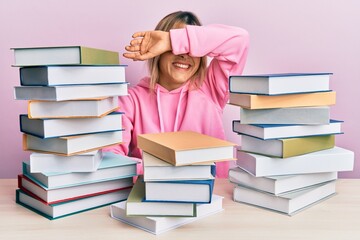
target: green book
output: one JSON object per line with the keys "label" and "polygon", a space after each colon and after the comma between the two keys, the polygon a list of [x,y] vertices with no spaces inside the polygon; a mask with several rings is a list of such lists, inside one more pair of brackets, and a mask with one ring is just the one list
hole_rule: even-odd
{"label": "green book", "polygon": [[144,202],[145,194],[145,185],[142,176],[139,176],[130,193],[127,201],[126,208],[126,216],[156,216],[179,217],[196,217],[196,204],[192,203],[185,203],[163,202]]}
{"label": "green book", "polygon": [[250,136],[242,135],[242,142],[241,150],[268,156],[278,157],[282,158],[286,158],[305,154],[332,148],[335,146],[335,135],[325,135],[305,137],[280,139],[264,140]]}
{"label": "green book", "polygon": [[85,47],[83,46],[55,46],[51,47],[40,47],[18,48],[11,48],[14,52],[15,62],[14,66],[29,66],[52,65],[94,65],[119,64],[119,54],[118,52],[101,49]]}

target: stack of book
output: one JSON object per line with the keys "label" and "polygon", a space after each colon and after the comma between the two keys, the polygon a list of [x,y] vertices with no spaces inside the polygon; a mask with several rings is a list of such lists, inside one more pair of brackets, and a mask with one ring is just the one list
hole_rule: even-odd
{"label": "stack of book", "polygon": [[222,197],[213,194],[213,190],[215,178],[215,162],[225,160],[233,159],[234,151],[234,144],[229,142],[198,133],[185,131],[173,132],[149,134],[143,134],[138,136],[138,147],[143,150],[143,169],[144,175],[138,178],[126,202],[122,202],[111,206],[111,213],[112,217],[133,226],[137,227],[154,234],[158,234],[207,216],[211,215],[222,210]]}
{"label": "stack of book", "polygon": [[125,200],[128,196],[133,185],[133,178],[136,174],[136,161],[111,153],[102,153],[101,148],[122,142],[122,113],[118,111],[118,96],[127,94],[127,83],[125,79],[125,65],[119,65],[119,58],[118,53],[101,49],[88,48],[80,46],[68,46],[64,47],[14,48],[15,60],[15,66],[20,67],[20,86],[15,86],[15,100],[28,100],[28,114],[20,114],[20,130],[23,134],[23,146],[24,150],[32,151],[29,161],[23,162],[23,171],[18,177],[18,188],[16,192],[16,202],[50,219],[54,219],[102,206]]}
{"label": "stack of book", "polygon": [[252,76],[230,76],[230,104],[240,106],[240,120],[233,120],[233,131],[239,134],[239,145],[241,145],[237,152],[237,167],[229,170],[229,180],[235,184],[233,195],[234,201],[241,202],[292,215],[335,194],[335,182],[339,171],[353,171],[354,157],[353,152],[335,145],[335,135],[342,133],[341,129],[342,121],[330,119],[330,106],[336,103],[336,95],[329,88],[330,73],[302,73],[298,74],[279,74]]}

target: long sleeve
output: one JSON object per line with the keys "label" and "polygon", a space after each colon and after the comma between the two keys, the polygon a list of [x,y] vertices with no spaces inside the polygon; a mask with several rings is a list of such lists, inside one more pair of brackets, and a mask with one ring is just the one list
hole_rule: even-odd
{"label": "long sleeve", "polygon": [[228,100],[229,94],[228,79],[230,75],[240,75],[244,68],[247,56],[249,43],[249,35],[247,31],[241,28],[216,24],[218,25],[198,26],[189,25],[182,29],[174,29],[170,31],[172,50],[175,55],[184,54],[188,54],[195,57],[200,57],[207,56],[213,58],[208,67],[205,81],[203,87],[201,88],[222,110],[224,107]]}

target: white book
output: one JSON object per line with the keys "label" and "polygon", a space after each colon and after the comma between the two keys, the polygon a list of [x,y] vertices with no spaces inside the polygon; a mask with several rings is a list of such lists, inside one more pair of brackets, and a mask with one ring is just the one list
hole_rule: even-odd
{"label": "white book", "polygon": [[304,209],[309,207],[316,203],[326,199],[336,193],[336,181],[332,181],[324,184],[320,184],[299,190],[290,192],[290,193],[279,196],[272,195],[272,194],[248,188],[241,186],[235,186],[233,194],[233,199],[234,201],[248,204],[272,210],[290,215],[293,215]]}
{"label": "white book", "polygon": [[281,195],[286,193],[292,191],[318,184],[338,179],[337,178],[337,172],[312,173],[306,174],[298,174],[277,176],[261,177],[256,177],[247,172],[239,167],[229,169],[229,181],[235,184],[263,191],[277,195]]}
{"label": "white book", "polygon": [[67,137],[49,138],[41,138],[30,135],[24,134],[23,137],[23,149],[41,153],[54,154],[62,156],[71,156],[97,150],[104,147],[110,146],[116,144],[120,144],[122,141],[122,131],[112,131],[108,132],[104,132],[91,134],[86,134]]}
{"label": "white book", "polygon": [[38,184],[32,181],[28,178],[20,175],[19,177],[19,188],[26,193],[33,196],[35,195],[37,197],[49,204],[53,204],[63,202],[70,201],[82,198],[89,197],[96,195],[108,193],[121,190],[121,189],[130,188],[133,186],[133,179],[132,177],[92,183],[80,185],[61,188],[53,189],[49,189]]}
{"label": "white book", "polygon": [[335,120],[331,119],[329,124],[313,125],[286,124],[242,124],[240,120],[233,120],[233,132],[245,135],[253,136],[262,139],[266,140],[271,139],[286,138],[297,137],[310,136],[323,135],[334,134],[338,134],[342,133],[341,127],[343,121]]}
{"label": "white book", "polygon": [[98,84],[121,83],[125,83],[125,65],[79,65],[70,65],[66,66],[46,66],[26,67],[20,68],[20,78],[22,86],[47,86],[66,85],[89,84]]}
{"label": "white book", "polygon": [[222,203],[223,197],[216,195],[214,195],[210,204],[196,204],[197,217],[156,217],[134,216],[126,216],[126,202],[121,202],[110,206],[111,216],[113,218],[132,226],[154,234],[160,234],[179,227],[186,224],[190,223],[214,214],[219,212],[223,210]]}
{"label": "white book", "polygon": [[333,73],[282,73],[280,74],[249,75],[235,76],[230,76],[229,78],[230,92],[243,93],[259,94],[274,95],[280,94],[299,93],[329,91],[329,87],[330,77]]}
{"label": "white book", "polygon": [[102,117],[118,109],[119,109],[118,102],[118,97],[110,97],[93,99],[58,101],[28,101],[28,116],[30,119],[43,118],[73,118],[96,117]]}
{"label": "white book", "polygon": [[253,175],[258,177],[297,174],[317,173],[324,172],[353,171],[354,165],[354,152],[340,147],[333,147],[335,148],[315,152],[299,156],[284,158],[269,157],[257,154],[242,152],[244,151],[237,151],[237,159],[236,164]]}
{"label": "white book", "polygon": [[144,151],[143,151],[142,155],[143,165],[144,181],[156,181],[179,180],[199,180],[214,179],[215,175],[215,163],[200,163],[196,165],[175,166],[160,159]]}
{"label": "white book", "polygon": [[114,112],[101,118],[69,118],[49,119],[51,118],[43,119],[31,119],[26,115],[20,115],[20,131],[24,133],[36,136],[42,138],[46,138],[68,136],[102,132],[122,130],[122,113],[118,112]]}
{"label": "white book", "polygon": [[44,202],[37,199],[27,194],[20,190],[16,190],[16,202],[21,205],[51,220],[67,216],[96,208],[101,207],[121,201],[125,201],[131,189],[125,189],[117,191],[90,197],[54,204],[49,205]]}
{"label": "white book", "polygon": [[40,185],[48,189],[52,189],[61,188],[80,185],[90,183],[107,181],[117,179],[132,177],[136,175],[136,166],[138,162],[128,157],[117,154],[110,152],[105,152],[101,163],[97,171],[85,173],[83,172],[71,173],[73,172],[53,172],[31,173],[29,163],[23,161],[23,174],[31,180]]}
{"label": "white book", "polygon": [[92,152],[83,153],[71,156],[61,156],[53,154],[35,153],[35,152],[30,154],[30,172],[34,173],[37,172],[93,172],[97,170],[102,160],[103,155],[101,150],[90,151]]}
{"label": "white book", "polygon": [[330,124],[330,106],[322,106],[320,107],[308,107],[286,108],[264,109],[248,109],[240,108],[240,118],[242,124],[307,124],[311,125]]}
{"label": "white book", "polygon": [[139,176],[131,191],[127,200],[126,207],[126,212],[127,216],[155,216],[159,217],[160,216],[195,217],[196,215],[196,205],[193,203],[184,203],[162,202],[150,202],[144,201],[145,195],[145,186],[143,178]]}
{"label": "white book", "polygon": [[15,100],[40,100],[57,101],[74,100],[105,97],[114,96],[121,96],[128,95],[128,83],[116,83],[112,84],[83,85],[52,86],[15,86],[14,88]]}

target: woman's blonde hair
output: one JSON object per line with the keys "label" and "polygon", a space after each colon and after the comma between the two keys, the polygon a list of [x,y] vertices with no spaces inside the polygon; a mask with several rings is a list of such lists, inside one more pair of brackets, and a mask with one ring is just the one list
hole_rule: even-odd
{"label": "woman's blonde hair", "polygon": [[[178,11],[165,16],[157,25],[155,30],[167,31],[168,32],[172,29],[176,28],[176,26],[183,25],[191,25],[202,26],[197,16],[191,12],[183,11]],[[155,57],[148,60],[148,67],[150,75],[150,90],[154,90],[157,82],[159,81],[159,65],[160,55]],[[195,87],[199,87],[202,83],[202,82],[205,77],[206,70],[207,64],[207,56],[201,57],[199,68],[194,75],[190,80],[190,83]]]}

